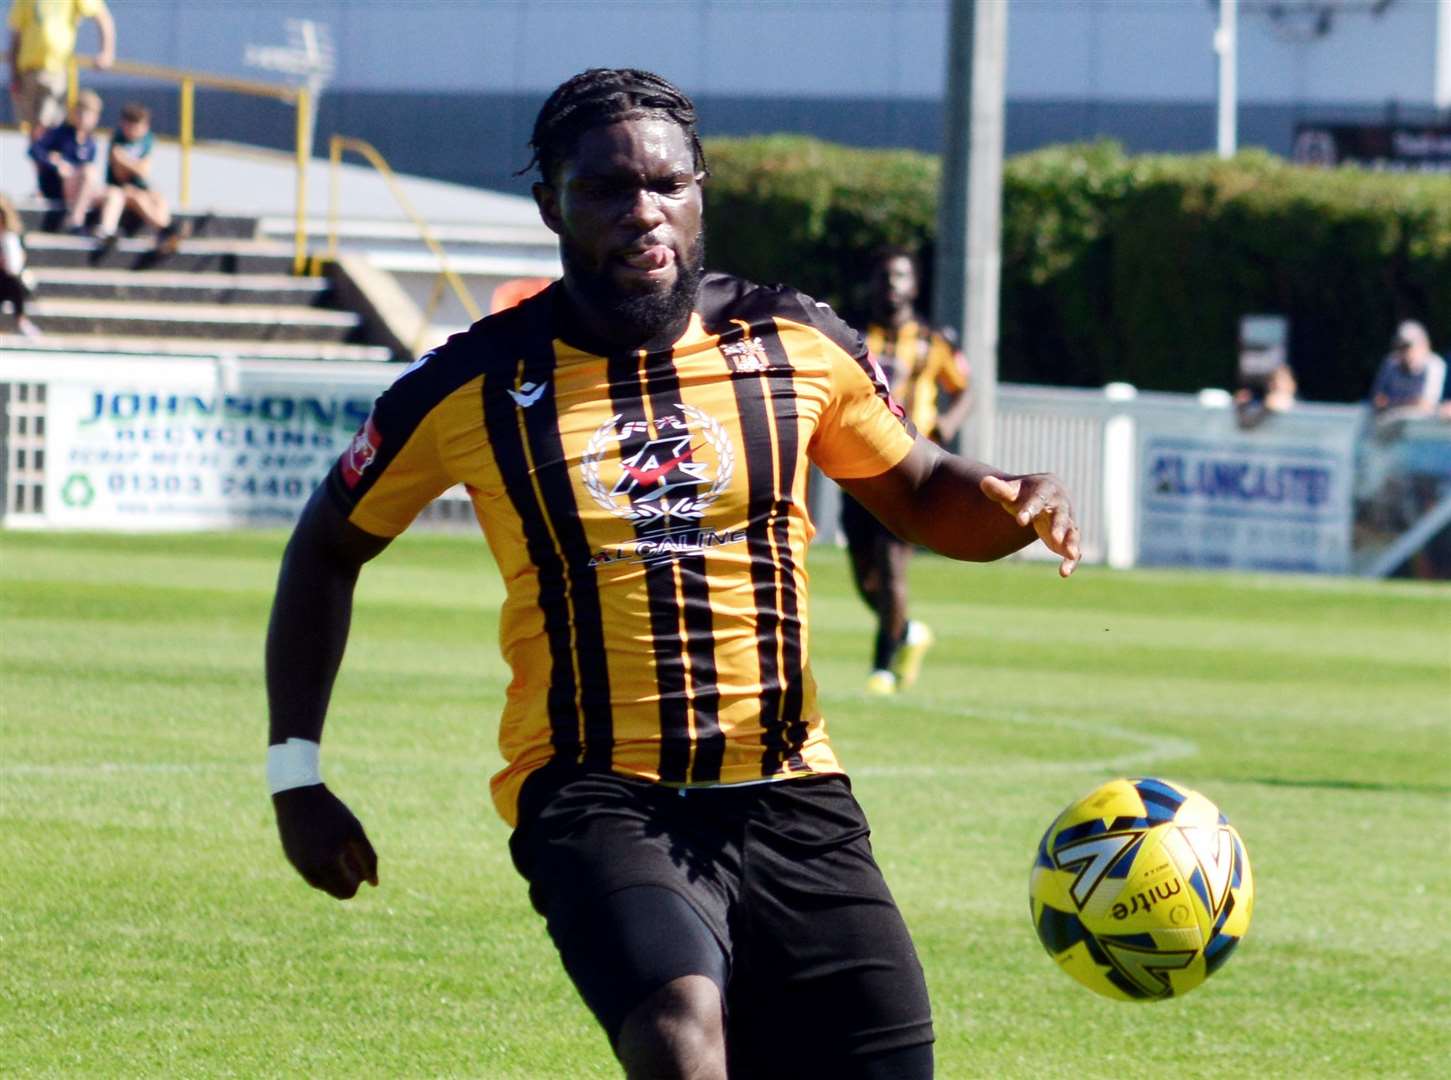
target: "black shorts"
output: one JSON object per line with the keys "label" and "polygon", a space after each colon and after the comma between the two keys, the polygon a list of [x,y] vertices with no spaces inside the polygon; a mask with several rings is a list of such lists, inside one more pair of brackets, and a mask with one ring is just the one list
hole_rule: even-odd
{"label": "black shorts", "polygon": [[849,546],[854,551],[871,551],[878,544],[906,544],[877,519],[865,506],[843,491],[841,495],[840,526]]}
{"label": "black shorts", "polygon": [[896,1049],[930,1043],[934,1037],[923,971],[900,913],[871,854],[868,825],[845,777],[835,776],[710,788],[678,789],[610,774],[553,774],[547,768],[529,779],[521,795],[521,824],[509,842],[516,867],[529,883],[531,902],[544,917],[568,973],[614,1044],[626,1016],[656,989],[683,975],[706,975],[723,991],[730,1058],[743,1075],[830,1075],[834,1067]]}

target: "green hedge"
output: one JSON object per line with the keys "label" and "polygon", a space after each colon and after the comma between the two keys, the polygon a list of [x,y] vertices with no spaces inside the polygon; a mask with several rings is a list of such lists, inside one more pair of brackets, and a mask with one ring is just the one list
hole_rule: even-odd
{"label": "green hedge", "polygon": [[939,165],[935,157],[907,151],[876,151],[847,148],[801,136],[781,135],[749,139],[707,139],[705,147],[712,174],[706,187],[708,264],[764,283],[787,282],[850,313],[865,301],[864,287],[874,249],[891,242],[926,248],[934,237]]}
{"label": "green hedge", "polygon": [[[1122,379],[1145,389],[1188,391],[1233,384],[1239,316],[1273,311],[1291,317],[1291,351],[1304,398],[1353,401],[1363,396],[1397,320],[1411,316],[1427,322],[1434,342],[1451,349],[1451,178],[1301,168],[1256,151],[1225,162],[1211,156],[1126,156],[1114,143],[1049,148],[1007,161],[1004,178],[1001,374],[1006,380],[1088,386]],[[708,188],[710,264],[762,281],[786,280],[852,313],[859,312],[869,253],[885,242],[922,247],[930,266],[939,171],[936,158],[907,151],[859,151],[794,135],[744,140],[711,140],[706,144],[713,174]]]}

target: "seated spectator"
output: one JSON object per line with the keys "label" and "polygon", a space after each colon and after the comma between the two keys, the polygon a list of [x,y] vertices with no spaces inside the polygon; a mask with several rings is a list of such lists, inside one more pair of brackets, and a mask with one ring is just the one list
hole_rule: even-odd
{"label": "seated spectator", "polygon": [[1291,367],[1287,364],[1279,364],[1260,385],[1243,386],[1236,391],[1234,399],[1239,427],[1251,428],[1260,424],[1272,414],[1289,412],[1297,400],[1297,384]]}
{"label": "seated spectator", "polygon": [[26,268],[26,255],[22,235],[22,223],[14,206],[6,196],[0,193],[0,309],[7,303],[13,308],[18,330],[27,337],[40,336],[39,328],[25,315],[25,304],[33,291]]}
{"label": "seated spectator", "polygon": [[119,128],[113,137],[107,154],[106,189],[96,235],[104,247],[114,243],[123,213],[128,211],[159,232],[158,249],[168,253],[176,248],[179,239],[166,198],[150,186],[151,156],[153,145],[149,109],[137,103],[129,103],[122,108]]}
{"label": "seated spectator", "polygon": [[1399,324],[1392,342],[1392,349],[1380,366],[1371,389],[1371,404],[1378,416],[1390,419],[1433,415],[1440,401],[1445,383],[1446,364],[1444,360],[1432,351],[1426,329],[1419,322],[1408,320]]}
{"label": "seated spectator", "polygon": [[91,209],[103,197],[103,184],[97,161],[98,145],[94,132],[101,114],[101,98],[93,91],[82,91],[71,108],[67,122],[50,129],[30,146],[29,153],[36,165],[40,194],[46,198],[63,201],[65,208],[64,226],[67,231],[78,234],[85,232],[85,220]]}

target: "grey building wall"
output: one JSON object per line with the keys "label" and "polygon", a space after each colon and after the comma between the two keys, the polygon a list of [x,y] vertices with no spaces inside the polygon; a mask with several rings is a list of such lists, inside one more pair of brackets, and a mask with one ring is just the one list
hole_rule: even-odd
{"label": "grey building wall", "polygon": [[[284,44],[286,18],[311,18],[329,27],[338,69],[319,111],[318,135],[339,132],[371,140],[400,170],[519,191],[527,181],[510,176],[528,160],[525,144],[539,103],[556,83],[587,66],[643,66],[674,79],[697,99],[707,134],[747,134],[793,129],[852,144],[939,149],[948,0],[295,0],[243,3],[218,0],[112,0],[123,58],[255,78],[267,77],[244,62],[247,44]],[[1211,0],[1012,0],[1009,19],[1007,147],[1011,153],[1054,142],[1113,137],[1134,150],[1195,151],[1214,147],[1215,5]],[[1436,0],[1394,0],[1377,16],[1356,0],[1341,0],[1324,33],[1294,13],[1305,0],[1286,0],[1272,19],[1267,2],[1242,0],[1240,51],[1240,142],[1287,154],[1296,120],[1430,119],[1435,86]],[[203,92],[196,117],[200,136],[286,146],[293,133],[287,111],[275,104]],[[175,92],[100,75],[94,81],[113,101],[134,96],[154,106],[160,131],[176,130]]]}

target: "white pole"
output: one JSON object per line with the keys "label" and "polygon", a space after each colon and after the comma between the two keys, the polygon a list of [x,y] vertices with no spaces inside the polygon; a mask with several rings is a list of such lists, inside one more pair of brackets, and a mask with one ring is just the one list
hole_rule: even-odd
{"label": "white pole", "polygon": [[1234,157],[1237,147],[1237,19],[1238,0],[1219,0],[1219,24],[1214,37],[1214,47],[1218,57],[1218,102],[1217,151],[1220,158]]}
{"label": "white pole", "polygon": [[1436,108],[1441,111],[1451,111],[1451,0],[1439,0],[1438,13],[1434,100]]}

